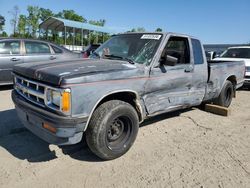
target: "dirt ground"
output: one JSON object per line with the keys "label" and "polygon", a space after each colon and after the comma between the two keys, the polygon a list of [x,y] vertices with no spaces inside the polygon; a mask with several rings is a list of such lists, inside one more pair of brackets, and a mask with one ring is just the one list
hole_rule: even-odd
{"label": "dirt ground", "polygon": [[207,187],[231,187],[235,188],[244,187],[250,187],[250,91],[244,90],[237,91],[237,97],[233,102],[231,106],[232,115],[228,117],[224,117],[208,113],[200,109],[194,108],[158,116],[144,123],[140,128],[136,142],[128,153],[120,158],[112,161],[102,162],[90,152],[84,143],[70,147],[60,148],[56,146],[47,144],[22,127],[16,116],[13,104],[10,97],[11,87],[2,87],[0,90],[0,188],[29,187],[103,187]]}

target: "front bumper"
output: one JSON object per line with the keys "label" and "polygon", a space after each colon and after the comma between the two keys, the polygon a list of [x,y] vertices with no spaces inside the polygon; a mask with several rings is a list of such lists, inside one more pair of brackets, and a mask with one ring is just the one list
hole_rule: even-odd
{"label": "front bumper", "polygon": [[[75,144],[81,141],[84,129],[87,121],[87,117],[81,118],[76,118],[60,116],[58,115],[35,106],[35,105],[31,104],[27,101],[14,90],[12,92],[12,99],[15,105],[17,113],[24,126],[36,135],[47,142],[52,144],[61,145],[66,145]],[[53,133],[43,127],[44,122],[57,129],[55,133]]]}
{"label": "front bumper", "polygon": [[245,80],[244,82],[244,86],[250,86],[250,78],[249,80]]}
{"label": "front bumper", "polygon": [[246,77],[245,78],[244,85],[246,86],[250,86],[250,73],[248,72]]}

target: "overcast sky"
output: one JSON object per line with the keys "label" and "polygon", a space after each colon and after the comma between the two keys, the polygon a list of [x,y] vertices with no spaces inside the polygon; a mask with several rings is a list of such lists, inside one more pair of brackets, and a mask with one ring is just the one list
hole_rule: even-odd
{"label": "overcast sky", "polygon": [[9,32],[11,31],[10,20],[10,14],[7,12],[16,5],[20,8],[22,15],[27,13],[26,9],[28,5],[33,5],[45,8],[48,8],[55,12],[65,9],[72,9],[89,20],[92,19],[105,19],[107,22],[106,26],[128,30],[135,27],[143,27],[148,31],[153,31],[158,27],[162,28],[165,31],[177,32],[192,35],[200,38],[203,43],[245,43],[250,42],[250,0],[205,0],[157,0],[148,0],[144,1],[128,0],[119,1],[117,0],[55,0],[0,0],[0,14],[6,17],[6,25],[5,29]]}

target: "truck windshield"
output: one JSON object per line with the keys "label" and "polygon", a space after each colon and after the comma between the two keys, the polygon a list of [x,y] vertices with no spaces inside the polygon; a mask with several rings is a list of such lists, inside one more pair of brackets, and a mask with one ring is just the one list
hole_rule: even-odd
{"label": "truck windshield", "polygon": [[230,58],[250,58],[250,48],[231,48],[227,50],[221,55],[221,57]]}
{"label": "truck windshield", "polygon": [[141,34],[135,33],[137,34],[125,34],[114,36],[95,51],[91,56],[91,57],[95,57],[111,59],[117,59],[127,61],[131,63],[133,63],[146,64],[146,65],[150,64],[162,39],[162,35],[160,34]]}

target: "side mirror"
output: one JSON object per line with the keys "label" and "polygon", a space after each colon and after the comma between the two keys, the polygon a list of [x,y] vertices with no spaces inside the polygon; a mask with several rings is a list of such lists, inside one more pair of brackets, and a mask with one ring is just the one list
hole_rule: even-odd
{"label": "side mirror", "polygon": [[178,58],[176,58],[172,56],[167,55],[161,59],[161,64],[163,64],[167,66],[175,66],[178,62]]}

